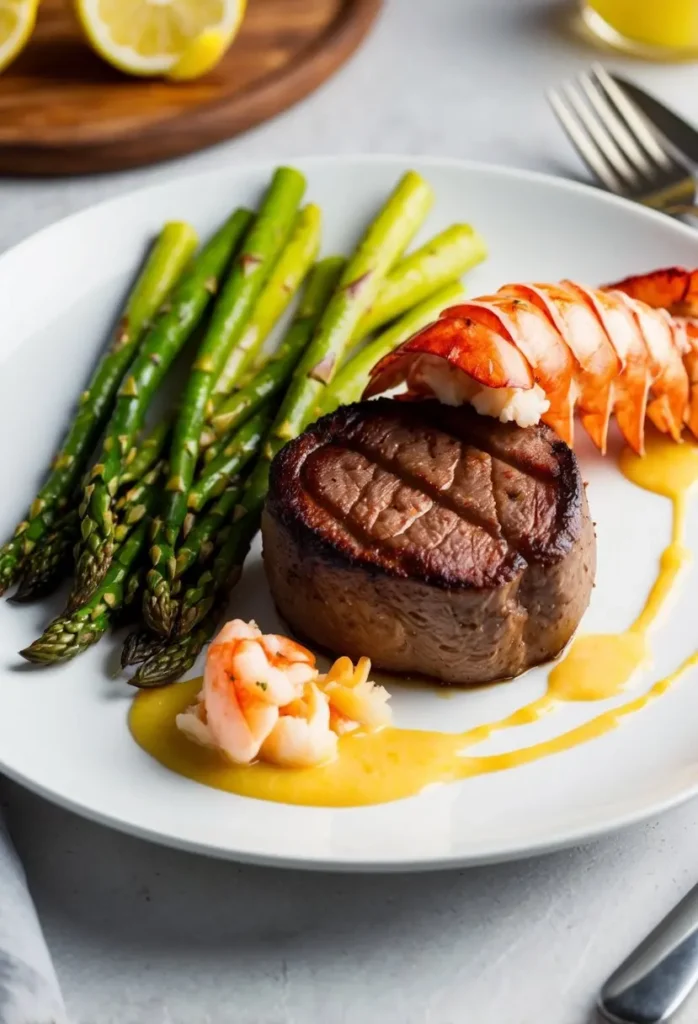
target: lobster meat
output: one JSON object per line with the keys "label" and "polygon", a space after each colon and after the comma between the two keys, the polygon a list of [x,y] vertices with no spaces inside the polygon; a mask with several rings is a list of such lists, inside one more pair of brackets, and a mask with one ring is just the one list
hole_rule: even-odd
{"label": "lobster meat", "polygon": [[685,424],[698,438],[698,271],[671,267],[639,275],[596,290],[568,280],[555,284],[508,284],[495,293],[445,309],[441,316],[377,363],[363,397],[370,397],[406,384],[410,397],[436,397],[449,404],[472,403],[478,411],[525,426],[543,420],[569,444],[573,445],[575,411],[600,452],[605,452],[610,419],[613,414],[626,441],[639,455],[644,452],[645,419],[678,442]]}

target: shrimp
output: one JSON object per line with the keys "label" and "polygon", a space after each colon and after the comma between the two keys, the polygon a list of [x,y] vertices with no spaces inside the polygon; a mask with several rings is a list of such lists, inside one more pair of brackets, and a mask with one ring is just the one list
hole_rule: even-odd
{"label": "shrimp", "polygon": [[317,676],[314,656],[305,648],[286,637],[262,634],[256,624],[234,620],[225,625],[209,648],[204,675],[200,706],[195,714],[190,711],[185,715],[198,718],[206,727],[206,733],[188,717],[176,724],[194,738],[199,737],[217,747],[233,762],[247,764],[256,759],[262,745],[278,721],[280,708],[301,697],[305,685]]}
{"label": "shrimp", "polygon": [[225,625],[211,645],[207,658],[202,688],[195,703],[176,718],[177,727],[193,742],[219,750],[235,764],[249,764],[258,758],[286,767],[309,767],[334,759],[339,735],[361,728],[372,732],[390,722],[389,693],[369,680],[370,661],[364,658],[354,667],[349,658],[339,658],[324,677],[319,675],[313,654],[296,642],[280,635],[262,634],[255,623],[234,620]]}
{"label": "shrimp", "polygon": [[597,290],[566,280],[558,284],[508,284],[495,293],[445,309],[439,317],[375,365],[363,397],[367,398],[406,384],[411,395],[436,397],[449,404],[472,403],[479,412],[525,426],[544,420],[571,446],[575,408],[579,410],[582,425],[603,454],[606,450],[610,416],[614,416],[627,443],[639,454],[643,454],[645,419],[678,442],[685,423],[698,437],[698,272],[669,268]]}
{"label": "shrimp", "polygon": [[332,730],[330,724],[330,708],[327,698],[313,681],[305,685],[302,697],[283,709],[277,721],[262,745],[260,752],[262,759],[286,767],[303,768],[310,767],[330,761],[337,755],[338,734]]}

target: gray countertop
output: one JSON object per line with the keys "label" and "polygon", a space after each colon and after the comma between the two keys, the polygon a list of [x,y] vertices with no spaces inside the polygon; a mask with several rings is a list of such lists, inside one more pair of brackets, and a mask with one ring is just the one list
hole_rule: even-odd
{"label": "gray countertop", "polygon": [[[210,861],[148,845],[81,820],[7,784],[2,789],[74,1024],[433,1024],[578,1024],[589,1021],[594,995],[603,979],[641,937],[697,879],[698,804],[690,804],[656,821],[587,847],[516,864],[423,876],[331,876],[251,868]],[[44,225],[102,198],[172,176],[260,157],[282,161],[307,153],[380,152],[465,156],[574,176],[584,174],[544,105],[543,88],[589,62],[593,52],[562,30],[559,10],[543,0],[389,0],[376,31],[353,61],[308,101],[239,140],[176,163],[117,176],[59,181],[5,181],[1,186],[0,247],[7,247]],[[698,68],[649,66],[613,57],[608,59],[698,118]],[[696,1000],[677,1020],[684,1024],[698,1015]]]}

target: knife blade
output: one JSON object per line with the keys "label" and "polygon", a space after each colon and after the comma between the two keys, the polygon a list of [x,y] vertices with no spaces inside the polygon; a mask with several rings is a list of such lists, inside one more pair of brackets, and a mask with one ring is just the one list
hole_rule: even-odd
{"label": "knife blade", "polygon": [[639,109],[650,124],[677,152],[698,167],[698,129],[670,109],[659,100],[635,84],[614,73],[610,76],[626,93]]}
{"label": "knife blade", "polygon": [[660,1024],[670,1018],[694,988],[698,980],[698,886],[695,886],[683,899],[656,927],[605,983],[598,1001],[598,1010],[603,1020],[616,1024]]}

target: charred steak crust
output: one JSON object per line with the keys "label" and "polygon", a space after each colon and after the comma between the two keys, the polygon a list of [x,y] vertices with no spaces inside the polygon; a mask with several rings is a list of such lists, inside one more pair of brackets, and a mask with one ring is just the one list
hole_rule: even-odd
{"label": "charred steak crust", "polygon": [[[574,452],[545,424],[533,429],[540,445],[521,445],[520,436],[530,433],[515,426],[480,416],[467,406],[452,408],[435,401],[400,403],[390,399],[379,399],[343,407],[316,422],[294,441],[285,446],[276,457],[271,468],[267,510],[293,534],[308,556],[316,555],[347,565],[395,576],[418,578],[432,586],[448,588],[493,586],[517,578],[530,561],[552,565],[567,554],[581,535],[585,500],[583,484]],[[323,506],[322,496],[308,489],[307,460],[318,453],[331,449],[357,453],[423,494],[438,505],[446,495],[417,470],[410,472],[365,441],[366,424],[390,426],[394,424],[417,431],[428,430],[446,435],[469,449],[476,458],[488,457],[506,472],[506,466],[526,478],[556,488],[553,528],[544,536],[507,536],[505,524],[498,519],[497,502],[494,497],[495,475],[491,471],[484,482],[492,496],[494,518],[488,518],[471,505],[456,509],[447,499],[444,507],[463,517],[473,528],[502,541],[508,550],[495,575],[485,581],[446,565],[437,572],[419,559],[397,560],[388,556],[367,532],[359,537],[343,523],[332,524],[331,519],[340,514]],[[318,530],[318,511],[327,513],[326,528]]]}
{"label": "charred steak crust", "polygon": [[412,403],[381,399],[345,407],[319,421],[281,451],[272,464],[269,493],[262,523],[265,568],[276,604],[293,629],[323,647],[352,657],[369,656],[379,669],[435,677],[446,683],[474,684],[513,676],[558,654],[572,636],[590,599],[595,569],[595,538],[575,454],[547,426],[523,429],[483,417],[466,407],[450,408],[433,401]]}

